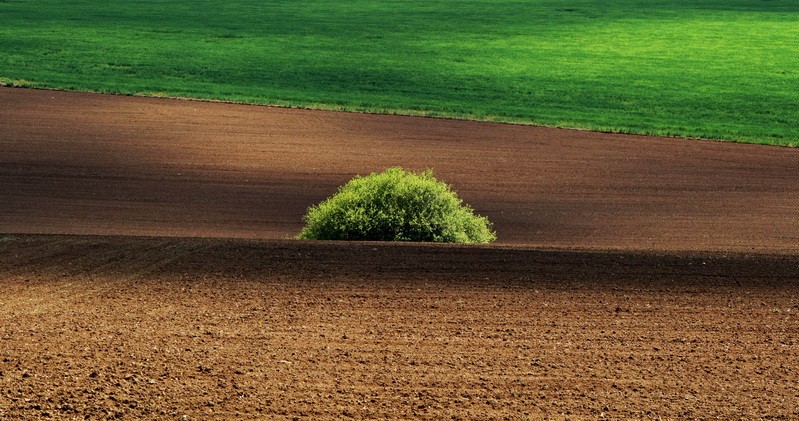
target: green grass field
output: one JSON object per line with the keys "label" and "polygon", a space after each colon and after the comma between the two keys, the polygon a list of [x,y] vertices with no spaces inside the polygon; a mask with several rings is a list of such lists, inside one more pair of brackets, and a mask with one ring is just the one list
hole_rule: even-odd
{"label": "green grass field", "polygon": [[467,0],[308,0],[304,1],[230,0],[81,0],[0,0],[0,82],[7,85],[219,99],[257,103],[481,119],[611,131],[714,138],[793,146],[799,146],[799,0],[539,0],[517,1]]}

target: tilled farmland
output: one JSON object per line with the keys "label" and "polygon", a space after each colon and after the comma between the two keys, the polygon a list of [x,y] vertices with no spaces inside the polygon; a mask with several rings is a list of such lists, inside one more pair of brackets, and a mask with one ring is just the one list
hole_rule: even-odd
{"label": "tilled farmland", "polygon": [[[791,419],[799,417],[799,298],[799,155],[792,149],[680,139],[654,138],[423,118],[337,113],[224,104],[2,88],[0,102],[0,418],[9,419],[407,418],[504,419],[658,418]],[[349,178],[397,165],[412,169],[431,168],[481,214],[494,221],[498,243],[482,246],[296,241],[304,210],[330,195]]]}

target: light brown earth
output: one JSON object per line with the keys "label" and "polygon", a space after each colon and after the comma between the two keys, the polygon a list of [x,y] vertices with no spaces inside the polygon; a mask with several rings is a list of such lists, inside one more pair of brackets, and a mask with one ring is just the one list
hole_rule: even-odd
{"label": "light brown earth", "polygon": [[[641,137],[446,120],[282,109],[224,104],[0,88],[0,313],[0,419],[78,418],[175,419],[240,418],[496,418],[799,419],[799,153],[793,149],[689,140]],[[474,246],[302,242],[288,239],[299,230],[304,209],[328,196],[347,179],[394,165],[415,169],[432,168],[471,205],[494,222],[499,238],[496,245]]]}

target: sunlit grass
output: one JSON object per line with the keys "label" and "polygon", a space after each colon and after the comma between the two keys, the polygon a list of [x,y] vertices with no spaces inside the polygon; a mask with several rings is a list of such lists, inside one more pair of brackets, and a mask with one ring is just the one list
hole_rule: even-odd
{"label": "sunlit grass", "polygon": [[564,0],[498,1],[481,0],[401,1],[376,0],[272,1],[193,1],[159,0],[82,2],[0,0],[0,82],[8,85],[220,99],[257,103],[471,118],[612,131],[713,138],[796,146],[799,140],[799,3],[791,0],[568,1]]}

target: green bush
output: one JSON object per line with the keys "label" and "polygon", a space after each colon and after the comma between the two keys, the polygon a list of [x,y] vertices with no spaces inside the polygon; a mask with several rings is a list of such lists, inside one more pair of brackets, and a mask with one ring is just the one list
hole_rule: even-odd
{"label": "green bush", "polygon": [[410,241],[425,242],[487,243],[496,239],[496,235],[491,229],[491,224],[487,218],[474,214],[472,209],[463,203],[448,185],[435,179],[430,170],[420,173],[414,173],[395,167],[378,174],[374,173],[365,177],[357,176],[339,189],[338,193],[316,206],[310,208],[304,218],[307,225],[297,237],[301,239],[334,240]]}

